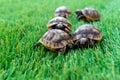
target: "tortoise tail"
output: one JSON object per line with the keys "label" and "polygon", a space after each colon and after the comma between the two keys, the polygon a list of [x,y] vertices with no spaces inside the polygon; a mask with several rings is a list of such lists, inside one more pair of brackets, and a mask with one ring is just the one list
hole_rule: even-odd
{"label": "tortoise tail", "polygon": [[33,50],[34,49],[40,45],[40,41],[36,42],[33,46]]}

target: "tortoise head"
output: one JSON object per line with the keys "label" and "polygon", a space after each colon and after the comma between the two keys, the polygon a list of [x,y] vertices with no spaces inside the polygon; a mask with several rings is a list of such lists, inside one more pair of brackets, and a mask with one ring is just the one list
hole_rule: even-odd
{"label": "tortoise head", "polygon": [[85,48],[92,47],[93,47],[96,42],[97,41],[87,38],[81,38],[75,42],[75,46],[76,45],[80,46],[79,45],[82,47],[87,47]]}
{"label": "tortoise head", "polygon": [[82,12],[81,10],[77,9],[75,12],[77,16],[77,18],[78,20],[83,19],[85,19],[85,17]]}
{"label": "tortoise head", "polygon": [[80,44],[84,45],[85,44],[89,41],[88,40],[87,38],[81,38],[80,40]]}
{"label": "tortoise head", "polygon": [[81,38],[77,40],[75,40],[75,45],[86,45],[84,44],[88,43],[89,40],[86,38]]}
{"label": "tortoise head", "polygon": [[63,23],[64,24],[60,23],[56,25],[55,28],[56,29],[60,29],[66,32],[71,36],[72,36],[72,33],[70,31],[72,30],[70,28]]}
{"label": "tortoise head", "polygon": [[65,12],[61,12],[59,15],[60,17],[67,18],[68,15],[66,11],[66,14]]}
{"label": "tortoise head", "polygon": [[78,15],[83,15],[81,10],[78,9],[74,12]]}
{"label": "tortoise head", "polygon": [[56,18],[57,17],[60,17],[67,18],[67,14],[63,12],[58,12],[60,13],[55,13]]}
{"label": "tortoise head", "polygon": [[58,24],[54,27],[57,29],[64,29],[64,25],[61,23]]}

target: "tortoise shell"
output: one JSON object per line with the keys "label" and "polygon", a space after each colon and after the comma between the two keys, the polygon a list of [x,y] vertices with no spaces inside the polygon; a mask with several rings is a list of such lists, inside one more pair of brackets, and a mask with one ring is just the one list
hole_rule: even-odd
{"label": "tortoise shell", "polygon": [[[60,29],[64,30],[66,27],[70,32],[72,27],[71,24],[66,18],[60,17],[56,17],[52,19],[48,22],[47,27],[49,29],[57,29],[55,28]],[[56,27],[60,25],[61,25],[63,27]]]}
{"label": "tortoise shell", "polygon": [[[71,35],[69,35],[65,32],[61,30],[57,29],[50,29],[52,30],[48,30],[43,36],[37,43],[41,43],[42,44],[47,48],[53,51],[58,51],[59,53],[59,49],[61,49],[65,47],[69,44],[73,43],[73,41],[71,37],[69,36]],[[64,52],[64,51],[63,50],[63,52]]]}
{"label": "tortoise shell", "polygon": [[97,28],[92,25],[88,24],[86,24],[81,26],[75,31],[74,36],[74,40],[73,40],[75,45],[77,46],[84,47],[93,47],[96,42],[101,41],[102,37],[102,35],[101,31],[97,29]]}
{"label": "tortoise shell", "polygon": [[93,40],[100,41],[102,38],[103,37],[101,31],[92,25],[88,24],[85,24],[81,26],[74,32],[74,39],[76,40],[82,38],[88,38]]}
{"label": "tortoise shell", "polygon": [[71,13],[69,9],[65,6],[62,6],[58,7],[55,11],[55,16],[60,16],[65,18],[71,15]]}
{"label": "tortoise shell", "polygon": [[76,10],[77,18],[80,19],[80,18],[86,21],[99,21],[100,19],[100,15],[98,11],[96,9],[92,8],[86,8],[82,9],[80,12],[80,10]]}

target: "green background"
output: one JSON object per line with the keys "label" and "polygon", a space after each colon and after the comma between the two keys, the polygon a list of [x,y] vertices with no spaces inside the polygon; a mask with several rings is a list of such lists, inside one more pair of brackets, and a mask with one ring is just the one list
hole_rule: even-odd
{"label": "green background", "polygon": [[[0,0],[0,80],[6,79],[10,80],[12,79],[17,80],[15,79],[21,80],[28,79],[26,80],[33,79],[38,79],[54,80],[52,79],[59,80],[57,79],[66,80],[81,80],[79,79],[88,80],[116,80],[120,79],[120,24],[120,5],[119,7],[120,0]],[[101,20],[102,21],[90,23],[92,24],[99,28],[102,32],[103,36],[104,36],[102,42],[97,44],[94,48],[81,49],[79,48],[75,50],[73,49],[69,50],[68,54],[64,56],[65,55],[57,55],[53,52],[48,50],[41,45],[37,49],[33,50],[33,44],[41,38],[43,34],[47,31],[46,25],[50,19],[54,17],[54,12],[57,7],[62,6],[60,5],[64,5],[66,6],[71,10],[72,14],[72,16],[68,18],[72,25],[72,32],[74,32],[80,25],[85,24],[83,21],[77,21],[75,13],[74,13],[76,9],[81,9],[87,7],[93,7],[99,11],[101,15]]]}

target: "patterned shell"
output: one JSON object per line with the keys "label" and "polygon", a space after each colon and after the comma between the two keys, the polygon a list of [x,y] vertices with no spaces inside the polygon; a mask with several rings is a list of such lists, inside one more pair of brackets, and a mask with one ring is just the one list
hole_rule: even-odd
{"label": "patterned shell", "polygon": [[64,17],[70,16],[71,13],[69,9],[65,6],[62,6],[58,7],[55,11],[55,16],[59,16]]}
{"label": "patterned shell", "polygon": [[100,15],[97,10],[96,10],[93,8],[86,8],[82,10],[83,15],[87,18],[87,21],[94,20],[100,20]]}
{"label": "patterned shell", "polygon": [[56,17],[52,19],[48,22],[47,27],[49,29],[54,29],[54,25],[55,26],[60,23],[61,23],[67,28],[69,29],[67,30],[71,30],[72,27],[70,22],[65,18],[61,17]]}
{"label": "patterned shell", "polygon": [[71,39],[70,35],[63,31],[58,29],[50,29],[52,30],[48,30],[43,36],[40,40],[40,44],[41,43],[46,47],[51,50],[55,51],[55,49],[59,49],[65,47],[67,44],[72,43],[72,37]]}
{"label": "patterned shell", "polygon": [[87,38],[92,39],[98,41],[100,41],[102,38],[103,37],[101,31],[97,29],[97,28],[92,25],[88,24],[86,24],[81,26],[75,31],[74,35],[74,39],[77,40],[81,38]]}

